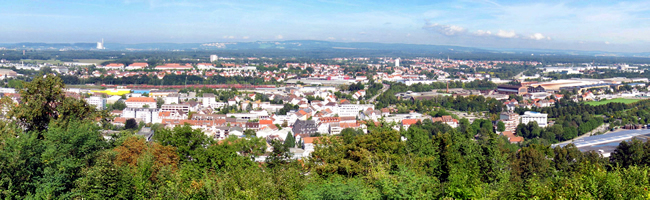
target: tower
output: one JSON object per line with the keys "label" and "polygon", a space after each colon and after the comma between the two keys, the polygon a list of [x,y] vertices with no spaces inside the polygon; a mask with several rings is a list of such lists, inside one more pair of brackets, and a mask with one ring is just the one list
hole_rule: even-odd
{"label": "tower", "polygon": [[399,67],[399,64],[400,60],[398,57],[395,61],[395,67]]}
{"label": "tower", "polygon": [[95,48],[100,49],[105,49],[104,44],[104,42],[103,37],[101,42],[97,42],[97,47]]}
{"label": "tower", "polygon": [[210,55],[210,62],[213,62],[218,61],[218,56],[216,55]]}

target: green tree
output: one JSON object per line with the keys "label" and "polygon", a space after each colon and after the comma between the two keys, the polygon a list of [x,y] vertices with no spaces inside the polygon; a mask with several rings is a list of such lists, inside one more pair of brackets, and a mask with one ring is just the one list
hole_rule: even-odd
{"label": "green tree", "polygon": [[505,131],[506,128],[504,123],[502,122],[504,121],[498,121],[497,124],[497,131],[501,132]]}
{"label": "green tree", "polygon": [[134,130],[138,127],[138,124],[135,119],[131,118],[130,118],[126,120],[125,125],[125,129]]}
{"label": "green tree", "polygon": [[284,144],[287,148],[291,148],[295,147],[296,143],[295,138],[291,132],[288,132],[286,138],[285,136]]}
{"label": "green tree", "polygon": [[172,129],[163,129],[158,131],[154,136],[154,140],[163,145],[172,146],[177,148],[178,154],[182,162],[190,162],[194,161],[197,154],[202,154],[205,149],[205,146],[210,145],[212,140],[209,139],[202,131],[198,130],[192,129],[189,124],[186,124],[182,126],[177,126]]}
{"label": "green tree", "polygon": [[126,108],[126,104],[123,101],[119,100],[117,101],[113,104],[110,105],[108,110],[124,110]]}
{"label": "green tree", "polygon": [[61,105],[65,98],[65,94],[62,89],[66,88],[61,79],[54,75],[46,75],[45,77],[41,76],[36,76],[31,82],[25,83],[25,89],[19,91],[23,101],[20,105],[10,111],[9,115],[15,118],[20,125],[24,127],[28,131],[41,131],[46,130],[51,119],[57,119],[59,116],[59,111],[57,110],[57,106]]}
{"label": "green tree", "polygon": [[163,98],[159,97],[156,99],[156,102],[157,108],[161,108],[161,107],[165,102]]}
{"label": "green tree", "polygon": [[272,151],[266,159],[265,162],[266,162],[268,167],[270,168],[274,168],[289,163],[293,155],[290,151],[289,147],[278,140],[271,140],[271,145],[273,149]]}

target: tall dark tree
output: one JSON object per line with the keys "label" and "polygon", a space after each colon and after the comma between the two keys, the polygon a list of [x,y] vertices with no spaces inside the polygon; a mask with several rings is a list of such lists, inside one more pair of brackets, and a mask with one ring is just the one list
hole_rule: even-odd
{"label": "tall dark tree", "polygon": [[296,143],[295,138],[291,132],[288,132],[286,137],[285,138],[284,145],[289,148],[291,148],[295,147]]}

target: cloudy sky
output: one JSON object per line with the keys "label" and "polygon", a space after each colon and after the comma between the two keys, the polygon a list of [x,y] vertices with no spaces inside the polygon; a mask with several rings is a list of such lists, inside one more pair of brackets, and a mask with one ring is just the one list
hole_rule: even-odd
{"label": "cloudy sky", "polygon": [[517,48],[594,50],[632,52],[650,52],[650,1],[589,1],[585,0],[567,1],[495,1],[485,0],[435,1],[430,0],[414,1],[382,1],[320,0],[316,1],[294,0],[251,1],[245,0],[221,1],[195,0],[68,0],[64,1],[44,0],[26,0],[14,1],[4,0],[0,9],[0,43],[27,42],[95,42],[103,38],[109,43],[194,42],[222,42],[288,40],[325,40],[343,42],[372,42],[451,45],[491,48]]}

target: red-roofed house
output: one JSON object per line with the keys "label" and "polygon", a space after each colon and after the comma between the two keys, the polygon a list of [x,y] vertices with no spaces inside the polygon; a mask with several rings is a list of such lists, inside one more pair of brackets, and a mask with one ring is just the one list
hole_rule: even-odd
{"label": "red-roofed house", "polygon": [[403,125],[404,129],[408,129],[411,125],[415,124],[419,121],[421,120],[419,119],[403,119],[402,122],[402,127]]}
{"label": "red-roofed house", "polygon": [[142,108],[146,105],[150,108],[156,108],[156,101],[154,98],[148,97],[129,97],[125,102],[126,106],[130,108]]}
{"label": "red-roofed house", "polygon": [[509,138],[507,139],[512,143],[518,143],[524,140],[524,138],[519,136],[517,136],[511,131],[505,131],[504,130],[503,135]]}
{"label": "red-roofed house", "polygon": [[133,63],[129,65],[124,69],[127,70],[140,70],[145,68],[149,66],[147,63]]}

